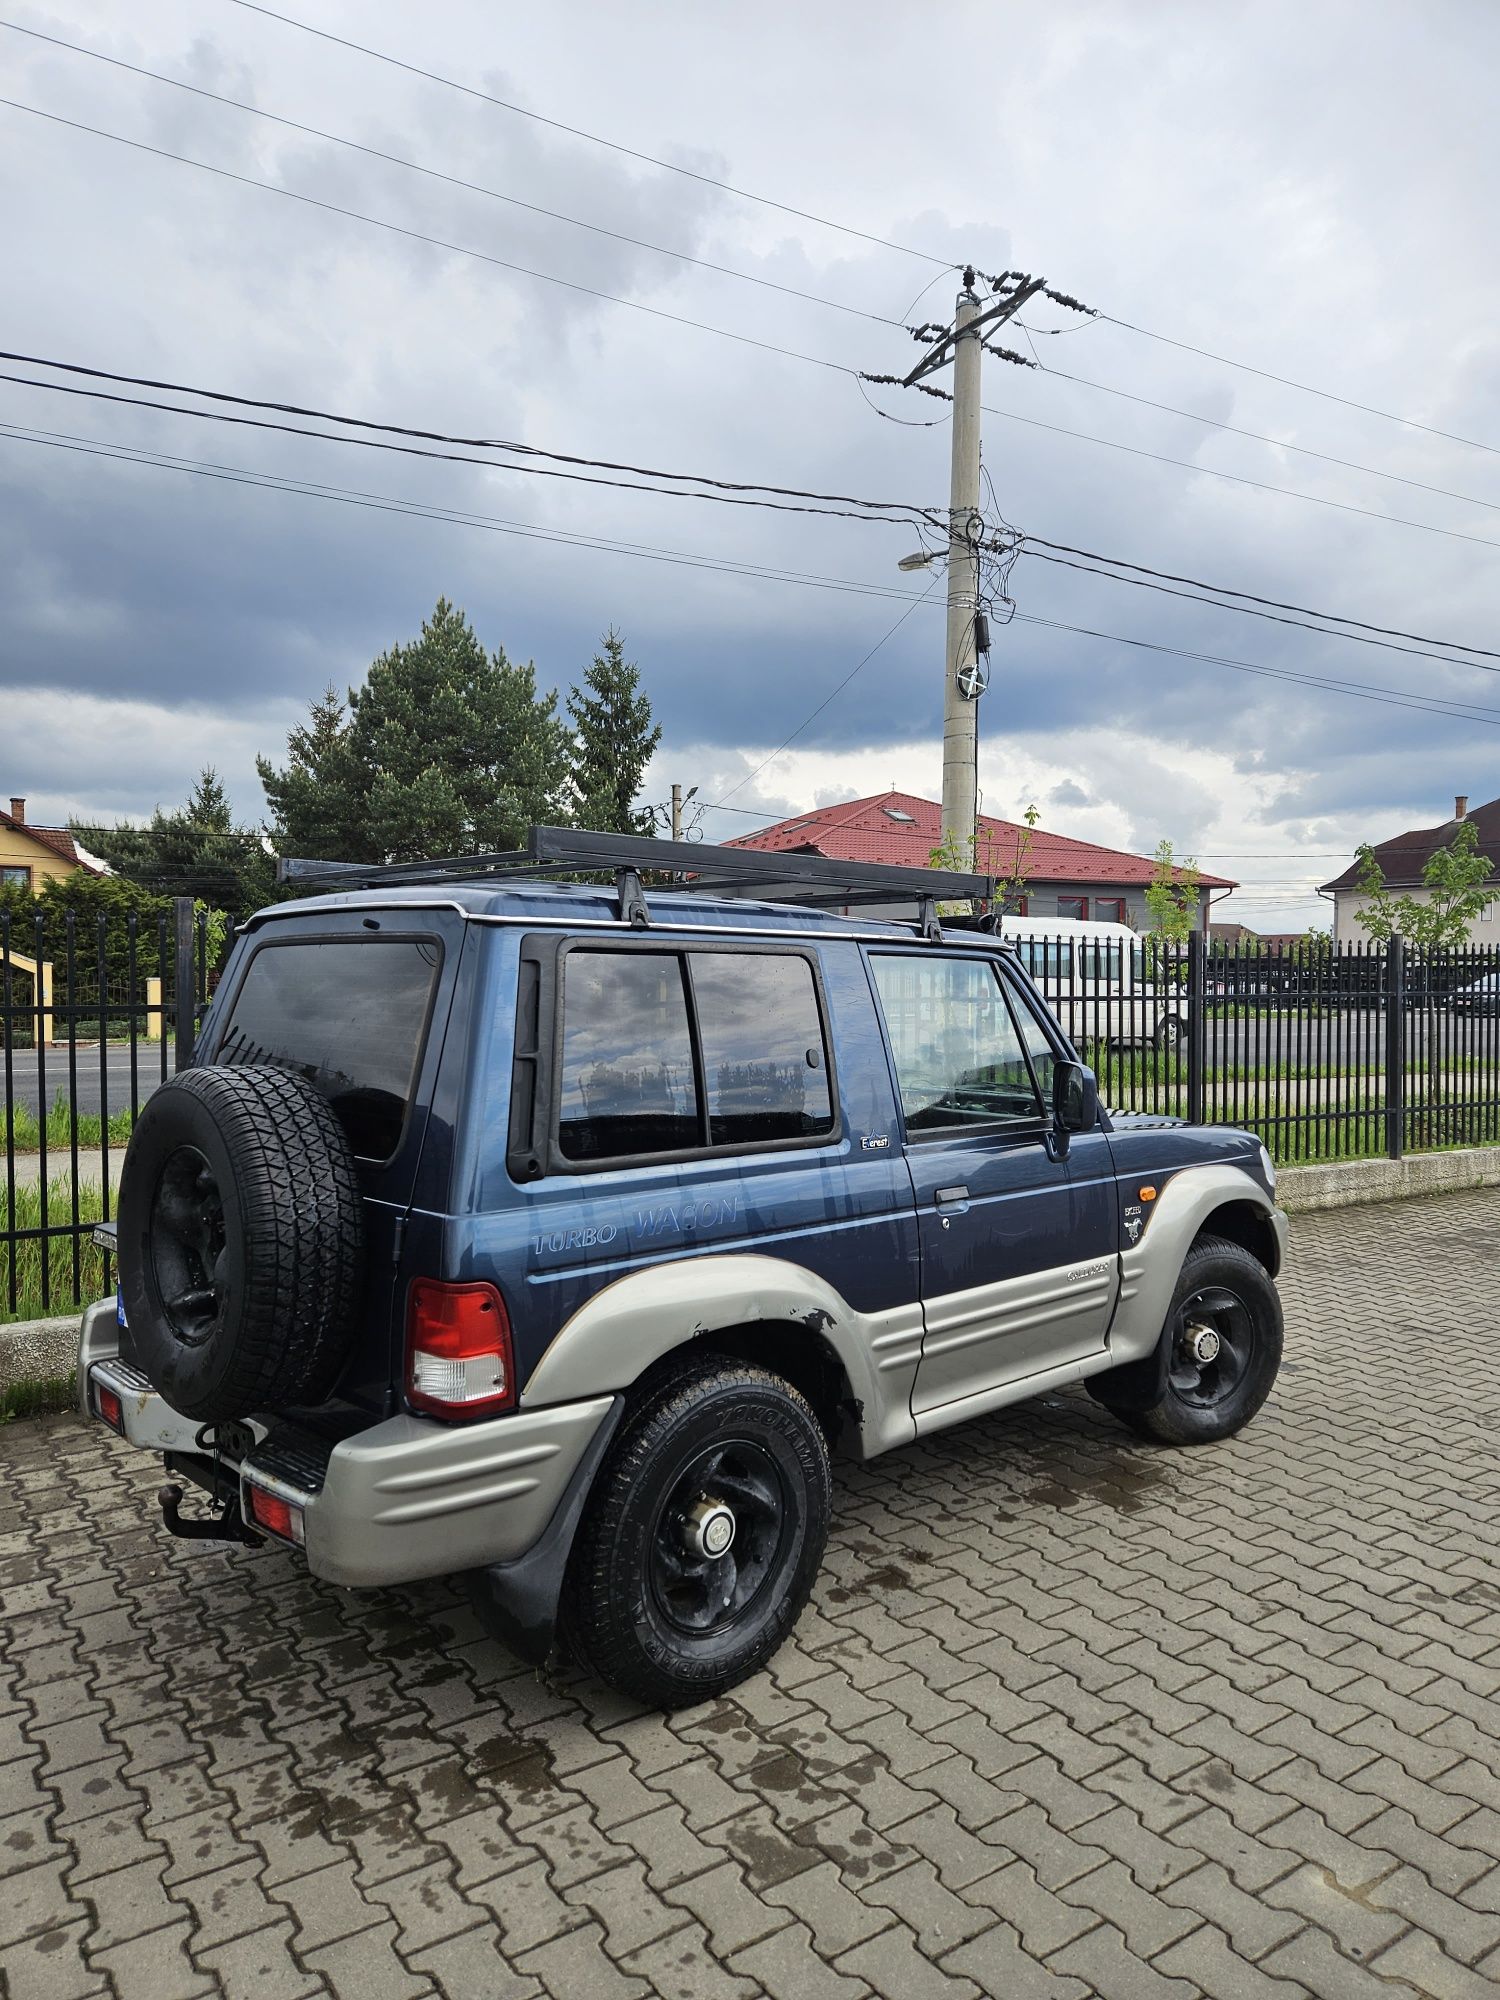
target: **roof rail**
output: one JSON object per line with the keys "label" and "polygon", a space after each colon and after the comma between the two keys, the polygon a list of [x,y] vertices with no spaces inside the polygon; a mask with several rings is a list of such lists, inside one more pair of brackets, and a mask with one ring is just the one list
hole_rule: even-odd
{"label": "roof rail", "polygon": [[651,874],[651,895],[686,891],[723,897],[746,896],[825,907],[915,900],[923,933],[937,932],[937,900],[992,902],[996,886],[993,876],[835,859],[819,855],[662,840],[653,837],[533,825],[521,850],[392,864],[277,858],[277,884],[327,890],[421,885],[454,880],[533,880],[572,874],[603,872],[615,874],[621,893],[622,919],[638,926],[650,920],[640,877]]}

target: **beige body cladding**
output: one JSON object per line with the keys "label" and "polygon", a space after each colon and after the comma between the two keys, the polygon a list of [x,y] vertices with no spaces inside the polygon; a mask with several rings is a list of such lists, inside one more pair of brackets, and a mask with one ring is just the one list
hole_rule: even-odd
{"label": "beige body cladding", "polygon": [[[654,1362],[695,1340],[758,1326],[803,1327],[826,1342],[843,1368],[859,1416],[852,1443],[866,1459],[926,1432],[1134,1360],[1150,1352],[1162,1331],[1181,1266],[1194,1239],[1225,1209],[1247,1212],[1263,1233],[1265,1254],[1274,1275],[1285,1247],[1286,1220],[1259,1182],[1235,1164],[1217,1163],[1178,1170],[1165,1182],[1141,1240],[1119,1256],[1119,1291],[1104,1343],[1097,1352],[1038,1367],[1035,1345],[1027,1343],[1025,1367],[997,1378],[985,1391],[912,1414],[913,1391],[922,1351],[923,1311],[915,1299],[879,1314],[859,1314],[823,1278],[790,1260],[757,1254],[703,1254],[628,1274],[598,1292],[559,1330],[526,1384],[521,1407],[532,1409],[626,1389]],[[997,1316],[1021,1318],[1040,1284],[1073,1271],[1070,1266],[989,1287]]]}

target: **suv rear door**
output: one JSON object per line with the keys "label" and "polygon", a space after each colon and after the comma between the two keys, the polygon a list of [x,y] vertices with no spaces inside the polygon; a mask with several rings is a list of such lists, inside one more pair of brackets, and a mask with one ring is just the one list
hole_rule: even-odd
{"label": "suv rear door", "polygon": [[925,1331],[913,1402],[916,1419],[949,1406],[1103,1349],[1118,1290],[1117,1227],[1112,1162],[1103,1132],[1074,1134],[1065,1160],[1049,1150],[1052,1043],[1023,991],[986,952],[870,950],[868,961],[885,1020],[903,1118],[905,1154],[916,1198]]}

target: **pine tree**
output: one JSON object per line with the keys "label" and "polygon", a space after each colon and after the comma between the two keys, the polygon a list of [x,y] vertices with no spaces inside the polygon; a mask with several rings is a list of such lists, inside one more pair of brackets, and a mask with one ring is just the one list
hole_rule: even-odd
{"label": "pine tree", "polygon": [[624,661],[622,637],[612,627],[605,637],[603,654],[596,654],[580,688],[573,689],[568,704],[573,724],[573,751],[570,790],[573,817],[580,826],[602,831],[645,834],[652,832],[651,814],[633,809],[646,768],[662,736],[661,726],[653,726],[650,700],[639,692],[638,666]]}
{"label": "pine tree", "polygon": [[413,644],[392,648],[372,665],[363,688],[352,691],[349,749],[360,784],[369,842],[380,857],[395,860],[514,847],[532,822],[556,817],[566,777],[566,734],[556,714],[556,694],[537,695],[534,665],[510,662],[502,648],[489,657],[462,612],[443,598]]}
{"label": "pine tree", "polygon": [[161,895],[188,896],[239,918],[270,901],[274,891],[272,862],[256,829],[235,827],[229,798],[213,766],[204,767],[185,806],[168,814],[158,806],[147,826],[75,824],[73,830],[86,848],[108,864],[118,877]]}
{"label": "pine tree", "polygon": [[257,757],[256,766],[271,812],[270,838],[277,853],[312,858],[370,860],[380,858],[371,843],[360,778],[349,744],[349,723],[344,702],[331,682],[310,706],[307,724],[294,728],[287,737],[287,764],[279,770],[265,757]]}

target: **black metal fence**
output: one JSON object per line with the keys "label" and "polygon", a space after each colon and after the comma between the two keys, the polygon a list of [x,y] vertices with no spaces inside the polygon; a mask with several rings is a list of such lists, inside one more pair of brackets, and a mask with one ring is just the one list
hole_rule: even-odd
{"label": "black metal fence", "polygon": [[77,917],[72,911],[19,919],[0,911],[0,1320],[66,1313],[112,1284],[108,1261],[90,1240],[96,1222],[110,1219],[121,1154],[141,1105],[157,1085],[190,1058],[211,980],[209,924],[190,899],[180,898],[154,917]]}
{"label": "black metal fence", "polygon": [[1185,945],[1022,938],[1019,949],[1064,1027],[1098,1075],[1102,1100],[1113,1109],[1240,1126],[1256,1132],[1281,1164],[1320,1162],[1500,1142],[1500,945],[1417,952],[1400,940],[1342,946],[1312,939],[1283,950],[1213,945],[1196,933]]}
{"label": "black metal fence", "polygon": [[[1144,940],[1082,940],[1018,938],[1036,981],[1099,1079],[1102,1100],[1113,1109],[1243,1126],[1257,1133],[1283,1165],[1500,1142],[1500,946],[1418,954],[1399,942],[1333,948],[1314,941],[1283,951],[1208,945],[1201,936],[1165,949]],[[208,925],[185,898],[154,919],[0,919],[0,1320],[67,1312],[113,1283],[107,1260],[91,1241],[94,1223],[111,1215],[120,1157],[139,1108],[156,1085],[189,1059],[213,976]]]}

